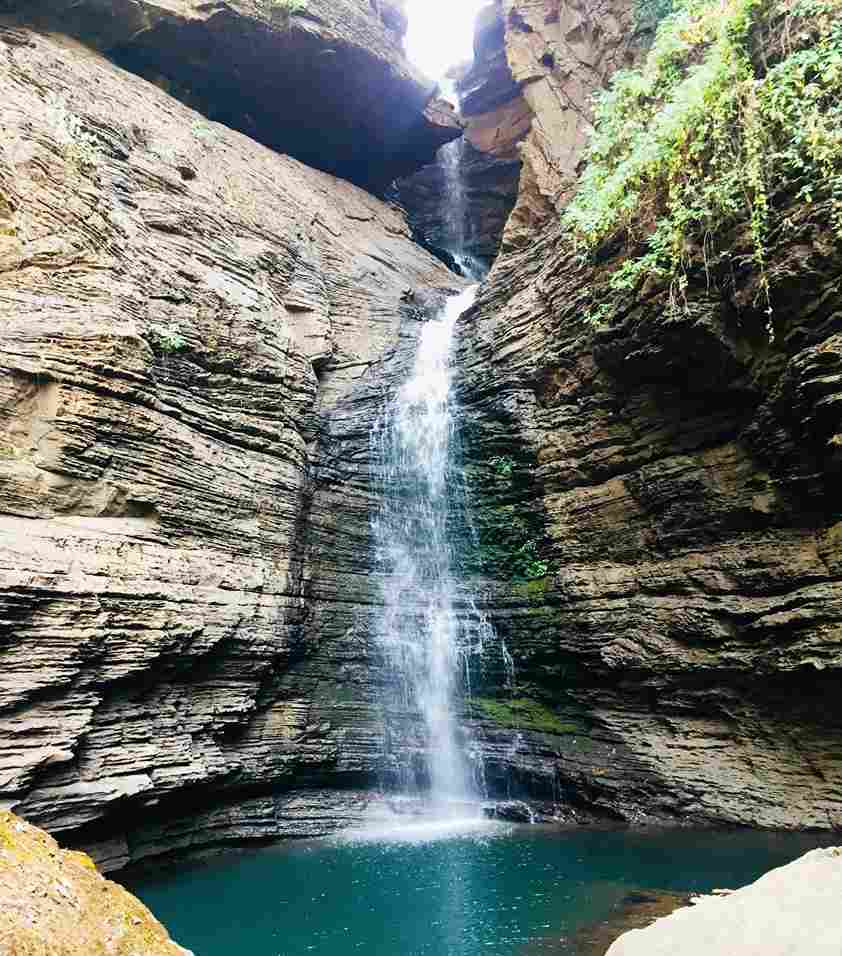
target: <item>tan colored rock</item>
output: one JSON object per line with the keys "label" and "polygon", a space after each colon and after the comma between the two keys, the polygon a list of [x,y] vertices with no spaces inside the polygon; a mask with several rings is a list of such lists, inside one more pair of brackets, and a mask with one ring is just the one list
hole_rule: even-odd
{"label": "tan colored rock", "polygon": [[436,87],[407,61],[401,44],[406,20],[394,3],[373,4],[368,0],[310,0],[293,15],[274,0],[235,0],[231,3],[196,0],[134,0],[130,3],[103,3],[99,0],[6,0],[1,11],[16,14],[19,23],[75,37],[87,45],[100,50],[205,115],[309,165],[382,192],[394,178],[408,174],[431,160],[438,147],[460,135],[459,124],[432,98]]}
{"label": "tan colored rock", "polygon": [[721,956],[836,956],[842,949],[842,913],[838,904],[842,896],[842,848],[816,849],[792,863],[769,872],[754,883],[726,895],[714,895],[697,899],[692,907],[679,909],[645,928],[632,930],[623,935],[610,946],[605,956]]}
{"label": "tan colored rock", "polygon": [[154,956],[188,956],[188,951],[171,940],[166,930],[138,900],[120,886],[104,879],[88,855],[62,849],[50,836],[9,813],[0,811],[0,951],[8,956]]}
{"label": "tan colored rock", "polygon": [[[19,248],[0,279],[0,802],[57,832],[94,826],[111,864],[124,862],[134,853],[129,836],[144,823],[146,846],[166,847],[154,828],[185,812],[207,842],[224,841],[227,833],[316,827],[317,813],[288,810],[290,789],[372,781],[382,739],[365,636],[380,597],[379,583],[369,572],[368,434],[386,391],[409,361],[428,297],[461,282],[411,241],[398,211],[352,185],[277,154],[195,113],[159,89],[70,40],[5,25],[0,30],[3,139],[0,145],[0,203]],[[237,815],[242,791],[275,807]],[[329,812],[321,828],[335,826],[342,812]]]}
{"label": "tan colored rock", "polygon": [[591,126],[593,96],[605,86],[615,70],[632,65],[641,50],[643,39],[634,28],[632,0],[574,0],[562,3],[557,0],[498,0],[506,25],[506,48],[510,69],[533,116],[532,128],[521,148],[523,167],[519,197],[503,239],[508,244],[527,242],[563,208],[577,176]]}

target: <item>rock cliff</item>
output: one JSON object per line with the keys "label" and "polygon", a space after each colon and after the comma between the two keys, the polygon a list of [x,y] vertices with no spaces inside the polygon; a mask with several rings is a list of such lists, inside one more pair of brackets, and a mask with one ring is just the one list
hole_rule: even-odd
{"label": "rock cliff", "polygon": [[[330,62],[380,64],[386,98],[337,117],[335,99],[314,120],[322,166],[375,189],[455,133],[452,117],[429,129],[429,91],[393,53],[403,22],[394,5],[310,3],[287,23],[245,4],[119,3],[108,21],[95,1],[28,4],[4,0],[0,34],[0,361],[0,802],[94,850],[107,865],[207,844],[319,834],[358,818],[383,770],[382,668],[375,633],[383,599],[369,528],[376,495],[369,436],[385,395],[405,374],[422,319],[461,281],[412,242],[403,216],[358,187],[257,144],[256,139],[314,162],[314,139],[281,140],[283,78],[244,60],[228,99],[209,97],[228,54],[296,55],[318,35],[318,74],[329,87]],[[665,323],[668,289],[610,292],[617,248],[583,263],[558,222],[582,161],[592,93],[642,49],[628,5],[506,0],[488,23],[487,58],[463,83],[467,109],[484,118],[467,136],[521,129],[520,90],[532,113],[518,196],[495,267],[461,330],[459,364],[465,454],[477,537],[466,537],[464,605],[472,587],[514,659],[516,688],[504,690],[502,659],[484,661],[468,713],[493,796],[527,800],[550,815],[794,827],[835,827],[842,821],[839,680],[842,663],[842,516],[839,511],[840,254],[827,203],[794,203],[767,261],[779,318],[774,342],[738,330],[756,328],[756,274],[740,267],[725,297],[697,269],[684,316]],[[586,317],[609,303],[616,321],[598,330]],[[735,229],[733,262],[748,262],[745,235]],[[111,58],[53,32],[60,14],[68,31]],[[504,23],[508,68],[500,60],[499,26]],[[410,719],[403,746],[419,746]],[[219,115],[253,138],[208,119]],[[390,109],[410,126],[392,130]]]}
{"label": "rock cliff", "polygon": [[460,135],[460,128],[444,105],[433,99],[434,86],[405,60],[401,42],[407,23],[399,5],[361,0],[312,0],[294,5],[281,0],[165,0],[113,3],[94,0],[2,0],[0,12],[19,13],[26,22],[73,37],[108,54],[115,62],[145,77],[206,116],[305,163],[379,192],[398,176],[406,175],[429,161],[440,145]]}
{"label": "rock cliff", "polygon": [[197,114],[152,85],[70,40],[7,23],[0,34],[3,139],[0,148],[0,525],[0,801],[53,831],[72,831],[110,865],[180,845],[250,837],[321,832],[354,810],[353,794],[315,795],[315,791],[371,784],[382,735],[375,700],[376,656],[366,635],[380,585],[369,573],[368,514],[373,495],[365,474],[369,432],[385,391],[409,360],[427,299],[461,282],[411,241],[403,217],[359,188],[281,156]]}
{"label": "rock cliff", "polygon": [[[671,311],[669,287],[655,283],[613,292],[608,277],[620,262],[619,243],[583,260],[559,220],[581,153],[587,95],[629,54],[630,12],[612,8],[510,1],[506,5],[509,60],[536,117],[525,150],[520,200],[507,229],[507,244],[462,328],[459,360],[467,465],[472,482],[479,550],[466,556],[477,572],[484,603],[515,661],[517,687],[507,695],[492,681],[481,704],[490,778],[521,793],[635,821],[658,819],[783,827],[838,827],[842,821],[839,678],[842,661],[842,531],[839,496],[842,247],[832,227],[833,202],[789,203],[769,245],[768,272],[776,329],[768,340],[747,231],[738,224],[724,241],[725,256],[689,272],[685,308]],[[595,330],[592,310],[602,304],[616,318]],[[571,57],[595,69],[571,70]]]}

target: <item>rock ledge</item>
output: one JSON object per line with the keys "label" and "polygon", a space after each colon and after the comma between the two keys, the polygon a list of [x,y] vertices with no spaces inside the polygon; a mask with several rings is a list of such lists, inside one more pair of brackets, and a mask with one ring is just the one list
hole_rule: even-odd
{"label": "rock ledge", "polygon": [[842,896],[842,847],[813,850],[791,864],[772,870],[754,883],[726,896],[716,895],[703,897],[692,907],[679,909],[642,930],[633,930],[623,935],[610,947],[606,956],[695,956],[811,956],[837,956],[842,950],[842,914],[838,905]]}

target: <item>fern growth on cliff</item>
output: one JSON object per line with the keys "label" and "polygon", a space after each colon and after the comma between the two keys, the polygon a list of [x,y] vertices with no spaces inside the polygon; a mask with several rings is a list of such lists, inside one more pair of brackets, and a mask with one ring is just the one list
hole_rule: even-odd
{"label": "fern growth on cliff", "polygon": [[617,73],[609,90],[599,98],[586,169],[563,219],[579,245],[590,252],[619,237],[625,240],[626,259],[611,275],[611,288],[634,290],[647,278],[670,282],[675,304],[681,301],[690,264],[714,251],[717,238],[726,228],[748,224],[761,297],[769,298],[766,271],[769,231],[782,197],[808,203],[829,202],[835,231],[842,238],[842,0],[688,0],[663,21],[643,68]]}

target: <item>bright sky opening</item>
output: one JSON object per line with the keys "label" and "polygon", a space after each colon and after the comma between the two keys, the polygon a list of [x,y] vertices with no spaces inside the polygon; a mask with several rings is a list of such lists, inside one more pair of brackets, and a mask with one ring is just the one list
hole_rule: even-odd
{"label": "bright sky opening", "polygon": [[473,55],[473,38],[475,17],[479,11],[489,0],[409,0],[406,7],[409,19],[406,47],[408,58],[426,75],[433,80],[440,80],[447,70],[458,63],[471,60]]}

